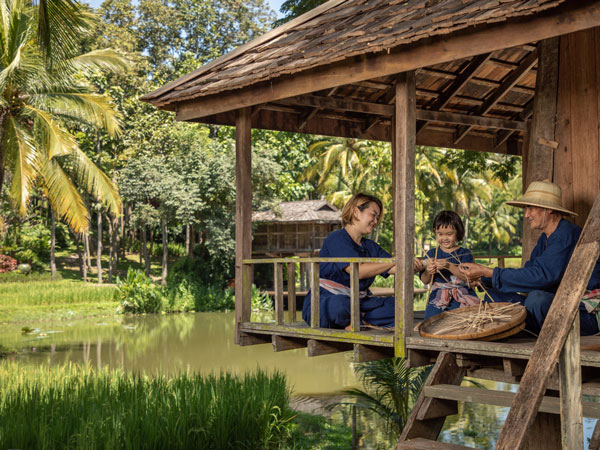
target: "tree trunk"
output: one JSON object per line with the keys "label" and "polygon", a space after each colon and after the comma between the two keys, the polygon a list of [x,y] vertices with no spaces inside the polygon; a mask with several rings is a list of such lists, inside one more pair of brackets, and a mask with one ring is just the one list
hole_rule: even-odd
{"label": "tree trunk", "polygon": [[145,228],[141,228],[139,232],[139,239],[138,239],[140,243],[139,250],[139,263],[142,264],[144,260],[144,255],[145,255],[144,251],[145,241],[145,235],[142,239],[142,233],[145,233]]}
{"label": "tree trunk", "polygon": [[185,245],[186,251],[186,256],[189,257],[191,253],[191,225],[188,223],[186,226],[186,241]]}
{"label": "tree trunk", "polygon": [[142,240],[142,250],[145,262],[145,273],[147,277],[150,277],[150,259],[148,251],[147,244],[146,228],[144,225],[141,230]]}
{"label": "tree trunk", "polygon": [[108,282],[112,284],[113,278],[113,271],[115,262],[114,257],[114,227],[113,222],[109,214],[107,217],[108,221],[109,237],[109,261]]}
{"label": "tree trunk", "polygon": [[87,270],[91,270],[91,252],[89,239],[89,235],[86,233],[82,233],[83,240],[84,244],[84,259],[86,266]]}
{"label": "tree trunk", "polygon": [[97,232],[97,266],[98,284],[101,285],[103,281],[102,276],[102,263],[101,259],[102,255],[102,213],[99,209],[97,216],[97,225],[98,223]]}
{"label": "tree trunk", "polygon": [[86,234],[82,232],[81,235],[81,239],[83,242],[84,251],[83,253],[81,265],[81,269],[83,281],[86,282],[88,281],[88,275],[87,277],[88,268],[87,259],[89,254],[88,249],[88,243],[86,238]]}
{"label": "tree trunk", "polygon": [[1,195],[3,186],[5,171],[6,156],[5,154],[6,150],[5,139],[8,123],[8,120],[4,120],[8,114],[8,109],[3,107],[0,111],[0,197]]}
{"label": "tree trunk", "polygon": [[56,263],[55,258],[56,236],[56,219],[54,210],[51,207],[51,230],[50,261],[51,275],[53,279],[56,275]]}
{"label": "tree trunk", "polygon": [[166,281],[168,269],[167,265],[168,263],[168,234],[166,217],[162,216],[161,219],[162,243],[162,265],[161,284],[166,287]]}
{"label": "tree trunk", "polygon": [[150,227],[149,235],[150,247],[149,252],[151,257],[153,255],[154,237],[154,227]]}

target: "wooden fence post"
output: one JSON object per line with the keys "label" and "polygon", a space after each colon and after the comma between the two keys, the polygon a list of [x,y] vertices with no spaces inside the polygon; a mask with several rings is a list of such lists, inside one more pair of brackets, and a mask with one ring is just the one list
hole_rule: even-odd
{"label": "wooden fence post", "polygon": [[314,261],[311,265],[310,283],[311,289],[311,328],[320,328],[320,302],[319,267],[319,263],[314,263]]}
{"label": "wooden fence post", "polygon": [[296,288],[295,265],[294,261],[287,264],[288,282],[287,288],[288,296],[288,303],[289,323],[294,324],[296,321]]}
{"label": "wooden fence post", "polygon": [[350,265],[350,292],[351,314],[351,331],[354,332],[360,331],[360,300],[359,277],[358,263],[352,262]]}

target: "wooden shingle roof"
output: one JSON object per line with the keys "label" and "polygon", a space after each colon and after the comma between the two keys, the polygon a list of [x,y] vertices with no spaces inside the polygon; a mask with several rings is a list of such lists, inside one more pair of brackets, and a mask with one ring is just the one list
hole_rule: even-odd
{"label": "wooden shingle roof", "polygon": [[296,223],[303,222],[326,223],[339,223],[341,219],[341,212],[334,206],[325,200],[303,200],[305,201],[283,202],[274,208],[266,211],[253,212],[252,219],[253,222],[268,223]]}
{"label": "wooden shingle roof", "polygon": [[395,85],[399,73],[415,71],[416,89],[417,144],[422,145],[521,155],[523,137],[533,109],[539,41],[600,25],[600,0],[331,0],[326,3],[143,97],[147,101],[162,109],[175,111],[177,120],[223,125],[235,125],[238,110],[249,107],[251,127],[255,128],[385,141],[390,141],[395,99]]}
{"label": "wooden shingle roof", "polygon": [[284,25],[238,49],[147,95],[142,99],[162,107],[173,103],[240,88],[367,53],[379,52],[410,44],[425,38],[452,33],[468,27],[497,22],[535,14],[563,3],[565,0],[336,0],[331,0],[320,7],[320,13],[312,11],[298,18],[292,23]]}

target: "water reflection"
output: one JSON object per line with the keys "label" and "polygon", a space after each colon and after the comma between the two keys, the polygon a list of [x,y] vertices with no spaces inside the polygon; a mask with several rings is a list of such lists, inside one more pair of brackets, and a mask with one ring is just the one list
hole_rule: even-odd
{"label": "water reflection", "polygon": [[[31,364],[63,364],[67,362],[84,362],[96,367],[117,367],[129,371],[159,372],[169,374],[184,371],[207,373],[214,371],[226,371],[241,373],[259,367],[267,371],[279,370],[285,373],[295,394],[294,406],[299,409],[328,416],[351,427],[354,418],[349,409],[331,408],[331,405],[343,400],[338,392],[353,387],[360,387],[353,373],[350,353],[344,353],[307,358],[305,348],[275,353],[269,344],[245,347],[236,346],[233,341],[234,313],[198,313],[192,314],[129,316],[48,323],[26,324],[35,330],[27,335],[22,332],[23,325],[3,325],[0,329],[0,345],[19,349],[19,353],[10,357]],[[507,413],[509,409],[484,405],[459,404],[459,414],[447,418],[439,441],[483,449],[493,448]],[[355,418],[358,446],[362,449],[392,449],[395,443],[385,432],[385,426],[374,415],[360,411]],[[515,391],[516,385],[483,381],[486,388]],[[596,420],[584,419],[585,449],[593,431]]]}
{"label": "water reflection", "polygon": [[194,371],[204,373],[215,371],[227,371],[239,374],[259,367],[267,371],[279,370],[285,373],[296,395],[330,393],[358,386],[351,367],[351,353],[344,353],[307,358],[305,348],[275,353],[270,344],[242,347],[234,345],[234,313],[197,313],[191,314],[132,316],[63,322],[35,324],[36,332],[24,335],[21,330],[22,325],[6,325],[0,331],[0,343],[8,347],[22,350],[15,358],[33,364],[63,364],[67,362],[85,362],[99,368],[105,366],[122,368],[128,371],[160,372],[170,374],[180,371]]}

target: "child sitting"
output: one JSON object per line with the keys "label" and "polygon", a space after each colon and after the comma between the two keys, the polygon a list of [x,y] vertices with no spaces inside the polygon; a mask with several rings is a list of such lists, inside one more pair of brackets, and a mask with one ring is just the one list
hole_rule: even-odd
{"label": "child sitting", "polygon": [[469,249],[457,246],[464,236],[464,226],[460,217],[454,211],[441,211],[434,219],[433,227],[437,243],[437,247],[428,251],[425,259],[426,268],[420,272],[420,278],[426,284],[433,284],[433,288],[429,296],[425,314],[425,319],[444,311],[464,306],[478,305],[480,301],[473,289],[467,285],[466,278],[459,269],[460,264],[473,261],[474,259]]}

